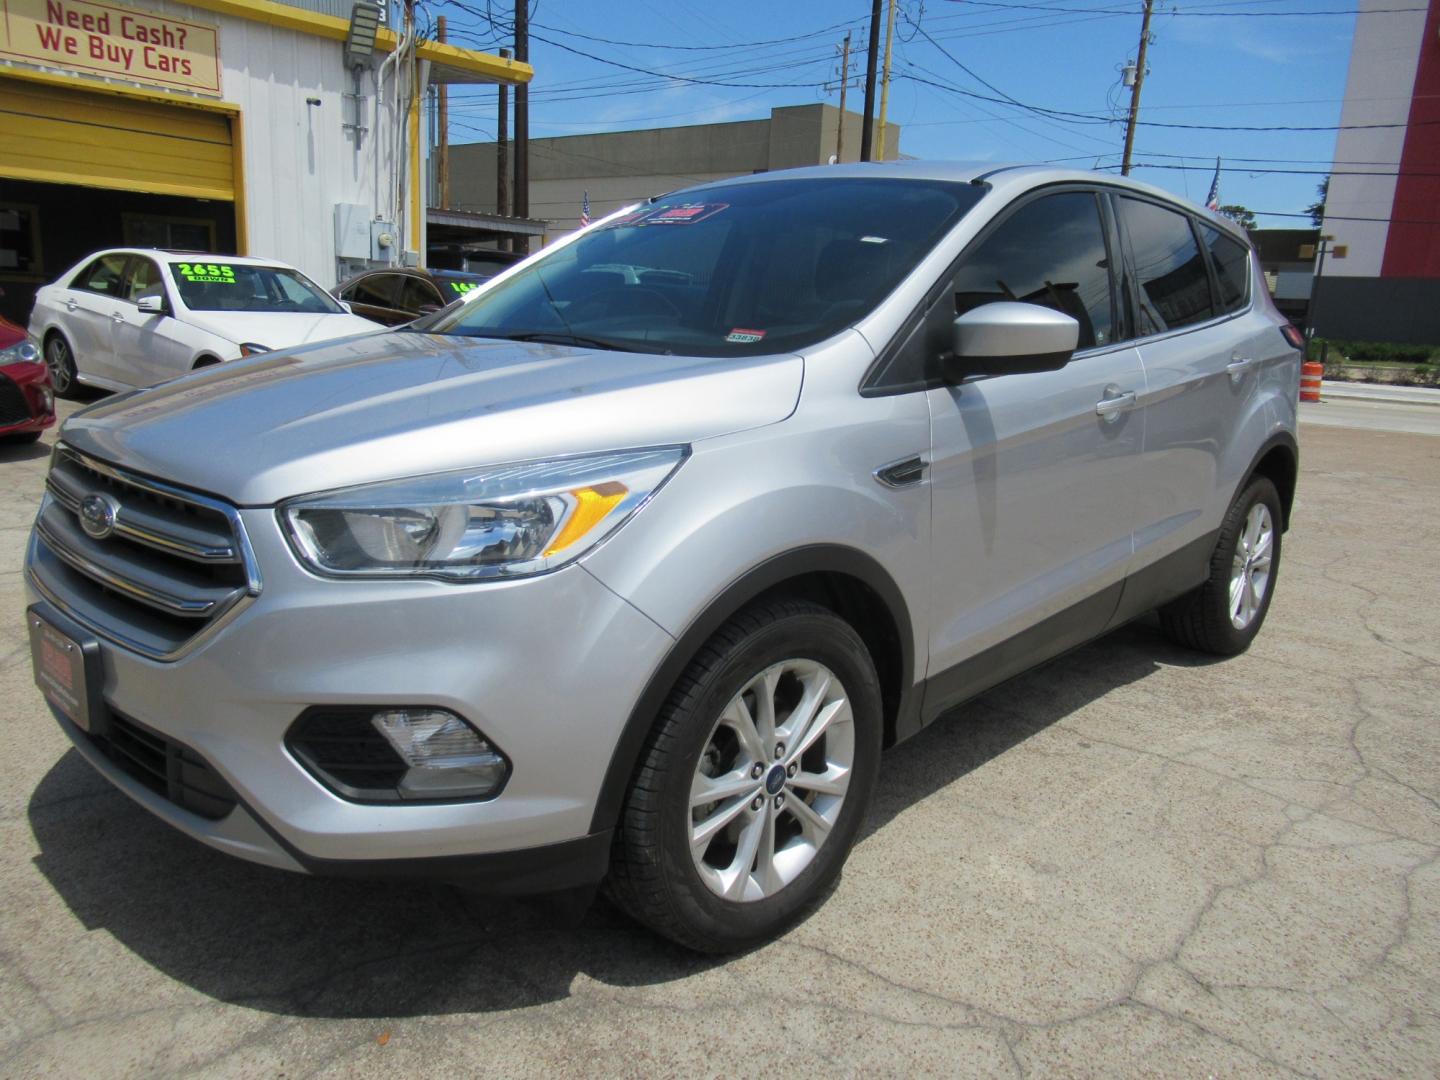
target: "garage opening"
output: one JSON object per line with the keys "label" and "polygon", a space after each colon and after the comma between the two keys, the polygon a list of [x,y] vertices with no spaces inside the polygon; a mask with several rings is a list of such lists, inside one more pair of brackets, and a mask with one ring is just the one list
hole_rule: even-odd
{"label": "garage opening", "polygon": [[237,170],[231,118],[223,113],[143,98],[132,98],[0,77],[0,191],[0,313],[23,325],[28,319],[34,292],[91,251],[110,246],[151,246],[226,253],[237,251],[236,204]]}

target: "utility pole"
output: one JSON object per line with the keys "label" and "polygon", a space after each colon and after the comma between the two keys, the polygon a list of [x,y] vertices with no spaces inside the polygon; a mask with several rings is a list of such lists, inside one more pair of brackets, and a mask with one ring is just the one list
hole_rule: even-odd
{"label": "utility pole", "polygon": [[[515,86],[515,134],[514,211],[516,217],[529,218],[528,99],[528,84],[521,82]],[[528,0],[515,0],[515,60],[528,64]],[[514,250],[523,254],[529,254],[529,236],[517,235],[514,240]]]}
{"label": "utility pole", "polygon": [[872,144],[874,112],[874,100],[879,40],[879,28],[882,0],[872,0],[866,75],[860,160],[867,162],[872,160]]}
{"label": "utility pole", "polygon": [[1138,49],[1137,64],[1122,159],[1121,175],[1126,176],[1130,175],[1133,146],[1139,111],[1143,82],[1146,74],[1148,45],[1150,36],[1149,30],[1154,0],[1144,0],[1144,8],[1141,33]]}
{"label": "utility pole", "polygon": [[[842,45],[839,47],[841,55],[839,91],[840,95],[839,106],[839,120],[837,127],[835,162],[839,163],[843,161],[844,133],[847,91],[850,78],[849,65],[851,46],[851,33],[847,32]],[[825,89],[828,94],[831,86],[827,83]]]}
{"label": "utility pole", "polygon": [[[502,81],[498,85],[498,95],[496,157],[496,213],[503,216],[509,215],[509,187],[508,122],[509,102],[508,85]],[[501,48],[498,54],[503,58],[509,59],[512,51],[507,48]]]}
{"label": "utility pole", "polygon": [[885,161],[886,145],[886,124],[888,108],[888,94],[890,82],[892,47],[897,4],[897,0],[888,0],[888,9],[883,66],[877,145],[877,156],[880,161]]}
{"label": "utility pole", "polygon": [[1307,343],[1312,340],[1316,332],[1316,319],[1318,308],[1318,297],[1322,280],[1326,254],[1333,250],[1334,235],[1325,234],[1320,236],[1316,246],[1317,264],[1311,287],[1311,294],[1307,305],[1305,339]]}
{"label": "utility pole", "polygon": [[[450,172],[448,130],[448,85],[442,82],[437,87],[438,100],[439,178],[438,202],[441,209],[450,207]],[[447,23],[444,14],[437,17],[437,37],[439,42],[443,43],[447,42]]]}

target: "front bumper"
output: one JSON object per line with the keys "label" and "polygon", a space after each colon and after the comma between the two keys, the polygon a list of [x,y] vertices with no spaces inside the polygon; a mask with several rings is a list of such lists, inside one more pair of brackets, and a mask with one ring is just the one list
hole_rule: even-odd
{"label": "front bumper", "polygon": [[20,434],[43,430],[54,424],[56,419],[48,369],[42,364],[25,362],[0,366],[0,436]]}
{"label": "front bumper", "polygon": [[[235,793],[236,807],[219,821],[205,820],[133,780],[68,720],[59,722],[86,758],[137,802],[196,839],[240,857],[287,869],[329,874],[436,875],[518,888],[563,887],[566,876],[599,880],[609,836],[587,832],[607,766],[634,701],[673,639],[578,566],[515,582],[457,586],[427,581],[331,581],[308,574],[293,558],[269,509],[240,510],[265,582],[261,594],[197,649],[171,662],[151,660],[101,639],[105,705],[199,754]],[[414,705],[418,703],[449,709],[465,717],[506,753],[514,769],[502,794],[484,802],[361,804],[338,797],[293,758],[283,743],[287,729],[308,705]]]}

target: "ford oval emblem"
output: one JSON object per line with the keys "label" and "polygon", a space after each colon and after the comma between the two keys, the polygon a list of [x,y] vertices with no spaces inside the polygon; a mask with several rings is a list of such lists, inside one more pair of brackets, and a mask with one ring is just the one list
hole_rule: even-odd
{"label": "ford oval emblem", "polygon": [[104,495],[91,493],[83,497],[79,507],[79,521],[84,532],[93,539],[101,540],[111,535],[116,525],[118,506],[113,500]]}

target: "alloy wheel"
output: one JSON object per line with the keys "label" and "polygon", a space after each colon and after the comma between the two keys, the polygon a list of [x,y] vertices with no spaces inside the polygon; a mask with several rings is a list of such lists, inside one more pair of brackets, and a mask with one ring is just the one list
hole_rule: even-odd
{"label": "alloy wheel", "polygon": [[1268,507],[1262,502],[1256,502],[1250,509],[1236,544],[1229,589],[1229,612],[1232,625],[1237,629],[1244,630],[1250,625],[1261,608],[1269,585],[1273,560],[1274,536],[1273,520]]}
{"label": "alloy wheel", "polygon": [[811,659],[788,659],[772,665],[753,677],[726,705],[707,740],[691,784],[688,825],[692,858],[702,880],[713,893],[729,901],[750,902],[773,896],[800,875],[814,859],[839,818],[854,767],[855,731],[850,701],[837,675]]}
{"label": "alloy wheel", "polygon": [[68,344],[61,338],[55,335],[45,347],[46,366],[49,370],[54,391],[58,395],[63,395],[69,391],[72,383],[72,361]]}

